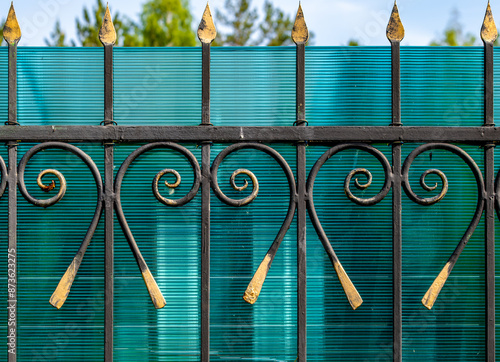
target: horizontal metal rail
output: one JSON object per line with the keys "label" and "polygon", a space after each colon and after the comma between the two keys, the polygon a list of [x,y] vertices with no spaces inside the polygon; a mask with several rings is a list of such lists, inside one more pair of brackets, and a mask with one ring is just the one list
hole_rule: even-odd
{"label": "horizontal metal rail", "polygon": [[496,127],[410,127],[375,126],[359,127],[342,126],[296,127],[291,126],[275,127],[238,127],[228,126],[222,127],[188,126],[31,126],[3,126],[0,130],[0,142],[14,141],[27,142],[46,142],[50,141],[73,142],[101,142],[111,140],[124,143],[165,141],[174,142],[194,142],[211,141],[215,143],[254,142],[270,143],[307,142],[332,143],[360,142],[371,143],[416,142],[440,142],[474,144],[491,143],[500,143],[500,128]]}

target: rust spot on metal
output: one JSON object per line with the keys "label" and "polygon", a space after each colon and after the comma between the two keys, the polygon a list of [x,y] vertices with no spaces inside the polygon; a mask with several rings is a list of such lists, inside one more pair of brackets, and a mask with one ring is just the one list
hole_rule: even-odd
{"label": "rust spot on metal", "polygon": [[405,32],[404,27],[400,18],[398,9],[397,5],[395,1],[391,16],[387,27],[386,34],[389,41],[394,42],[401,42],[405,36]]}
{"label": "rust spot on metal", "polygon": [[45,185],[45,184],[40,185],[41,189],[45,192],[49,192],[53,190],[54,189],[56,185],[54,180],[51,180],[51,183],[49,185]]}
{"label": "rust spot on metal", "polygon": [[268,272],[270,268],[270,265],[272,261],[271,255],[267,254],[254,275],[245,292],[243,298],[246,302],[250,304],[254,304],[257,300],[259,296]]}
{"label": "rust spot on metal", "polygon": [[141,272],[145,283],[150,295],[152,301],[156,309],[160,309],[166,306],[166,302],[152,274],[148,268],[147,268]]}
{"label": "rust spot on metal", "polygon": [[105,16],[103,20],[103,22],[99,32],[99,39],[103,45],[111,45],[115,44],[117,37],[116,31],[112,20],[108,4],[107,6]]}
{"label": "rust spot on metal", "polygon": [[208,2],[207,3],[203,16],[199,25],[197,33],[199,40],[203,43],[210,44],[216,37],[217,33],[215,25],[213,20]]}
{"label": "rust spot on metal", "polygon": [[17,44],[21,38],[21,31],[15,12],[14,7],[12,1],[8,16],[3,29],[3,36],[5,40],[6,40],[8,44],[13,45]]}
{"label": "rust spot on metal", "polygon": [[498,37],[498,32],[492,13],[489,1],[488,3],[486,12],[484,20],[481,31],[481,39],[486,43],[493,43]]}
{"label": "rust spot on metal", "polygon": [[342,266],[339,261],[334,262],[334,267],[337,274],[340,282],[345,292],[347,298],[353,310],[355,310],[362,305],[363,301],[360,295],[347,274]]}
{"label": "rust spot on metal", "polygon": [[452,264],[448,262],[437,277],[422,299],[422,304],[430,310],[433,306],[440,292],[447,280],[451,272]]}
{"label": "rust spot on metal", "polygon": [[309,34],[307,26],[305,21],[303,12],[300,3],[299,6],[296,17],[292,32],[292,37],[293,41],[297,44],[304,44],[308,41],[309,37]]}

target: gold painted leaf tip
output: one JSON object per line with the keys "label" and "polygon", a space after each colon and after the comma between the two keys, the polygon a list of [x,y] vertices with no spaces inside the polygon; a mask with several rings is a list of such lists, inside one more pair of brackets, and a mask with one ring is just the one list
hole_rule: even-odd
{"label": "gold painted leaf tip", "polygon": [[106,11],[103,21],[102,25],[99,32],[99,39],[103,45],[111,45],[115,44],[117,37],[116,31],[113,23],[108,4],[107,6]]}
{"label": "gold painted leaf tip", "polygon": [[8,16],[5,23],[3,30],[3,36],[6,41],[11,45],[17,44],[21,38],[21,31],[16,15],[12,1]]}
{"label": "gold painted leaf tip", "polygon": [[203,16],[199,25],[197,33],[199,40],[203,43],[210,44],[216,37],[217,33],[215,25],[213,20],[208,2],[207,3]]}
{"label": "gold painted leaf tip", "polygon": [[297,44],[304,44],[308,41],[309,37],[309,33],[304,17],[303,11],[300,2],[292,32],[292,37],[293,41]]}
{"label": "gold painted leaf tip", "polygon": [[394,42],[401,42],[405,35],[405,30],[399,15],[399,12],[396,1],[395,1],[389,22],[387,27],[386,34],[389,41]]}
{"label": "gold painted leaf tip", "polygon": [[488,3],[481,31],[481,39],[486,43],[493,43],[498,37],[498,32],[493,16],[491,8],[489,1]]}

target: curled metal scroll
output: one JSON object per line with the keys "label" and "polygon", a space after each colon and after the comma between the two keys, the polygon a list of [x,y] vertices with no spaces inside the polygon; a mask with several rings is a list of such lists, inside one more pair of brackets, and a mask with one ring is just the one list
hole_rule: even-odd
{"label": "curled metal scroll", "polygon": [[184,205],[191,201],[195,196],[199,189],[201,181],[201,171],[197,160],[193,154],[186,148],[177,144],[169,142],[159,142],[145,145],[139,148],[129,155],[120,168],[115,179],[115,191],[116,195],[115,208],[117,217],[138,265],[155,308],[159,309],[163,308],[166,304],[165,300],[156,282],[145,261],[133,236],[124,214],[121,202],[121,191],[123,179],[129,167],[133,161],[146,152],[155,149],[170,149],[178,152],[184,156],[189,162],[193,169],[194,179],[192,187],[188,194],[181,198],[176,200],[166,198],[161,195],[158,188],[158,184],[162,176],[168,174],[172,174],[176,177],[176,181],[172,184],[165,182],[168,187],[175,188],[179,186],[181,182],[181,177],[179,173],[172,169],[165,169],[161,171],[155,176],[152,186],[155,197],[162,203],[166,205],[175,207]]}
{"label": "curled metal scroll", "polygon": [[0,198],[3,196],[6,190],[7,186],[8,171],[4,160],[0,155],[0,175],[1,179],[0,184]]}
{"label": "curled metal scroll", "polygon": [[409,180],[409,170],[413,162],[418,156],[427,151],[438,149],[448,151],[460,157],[466,163],[473,173],[478,187],[478,198],[476,210],[473,218],[463,237],[462,238],[446,264],[424,296],[422,302],[426,308],[431,309],[457,261],[459,257],[475,230],[481,218],[484,207],[485,189],[483,177],[481,171],[473,159],[464,151],[458,147],[450,144],[438,143],[430,143],[419,147],[412,152],[407,158],[404,163],[402,172],[403,182],[403,187],[408,197],[413,201],[422,205],[431,205],[440,201],[446,194],[448,190],[448,182],[446,177],[441,171],[434,169],[428,170],[421,176],[420,183],[425,190],[430,191],[437,189],[437,185],[430,187],[425,183],[425,177],[430,174],[434,174],[440,177],[443,184],[439,195],[431,198],[422,198],[415,194],[410,185]]}
{"label": "curled metal scroll", "polygon": [[45,200],[38,199],[32,196],[28,191],[25,184],[24,176],[26,167],[30,159],[42,150],[53,149],[58,149],[71,152],[82,160],[90,170],[94,178],[97,189],[97,200],[96,207],[92,221],[81,245],[72,262],[61,279],[50,299],[50,304],[58,309],[62,307],[68,296],[72,285],[82,261],[87,248],[90,243],[100,219],[102,212],[103,186],[101,175],[97,167],[91,158],[84,152],[78,148],[70,144],[59,142],[46,142],[33,147],[24,155],[19,164],[18,173],[18,183],[20,192],[27,201],[34,205],[41,207],[48,207],[54,205],[62,199],[66,191],[66,181],[63,175],[59,171],[52,169],[48,169],[41,172],[37,178],[37,182],[40,188],[48,193],[55,186],[55,182],[51,181],[52,185],[44,185],[42,181],[42,177],[47,174],[51,174],[57,177],[59,181],[59,190],[57,195]]}
{"label": "curled metal scroll", "polygon": [[[344,191],[349,199],[358,205],[367,206],[375,205],[386,197],[391,188],[393,178],[390,164],[386,157],[377,149],[369,145],[357,143],[351,144],[343,144],[335,146],[330,149],[321,156],[312,168],[307,181],[308,204],[308,210],[312,223],[329,258],[335,270],[349,302],[353,309],[356,309],[364,302],[347,274],[341,264],[320,222],[315,209],[313,194],[315,181],[318,173],[323,165],[333,156],[338,153],[345,150],[359,150],[367,152],[376,158],[383,165],[385,176],[385,181],[383,186],[379,193],[373,197],[367,199],[356,197],[351,191],[350,187],[352,179],[355,177],[355,184],[358,189],[364,190],[371,186],[372,180],[372,175],[367,169],[356,169],[350,172],[347,176],[344,183]],[[357,176],[364,175],[367,179],[366,184],[361,184]]]}
{"label": "curled metal scroll", "polygon": [[218,171],[221,164],[227,156],[237,151],[244,149],[253,149],[264,152],[273,158],[277,162],[284,172],[288,181],[290,192],[290,197],[288,210],[284,221],[277,235],[249,284],[242,298],[248,303],[253,304],[257,301],[270,268],[276,254],[283,239],[291,225],[295,213],[296,205],[295,201],[296,189],[295,179],[292,171],[285,159],[276,151],[268,146],[256,143],[238,143],[230,146],[223,150],[215,159],[211,168],[212,178],[211,182],[214,193],[221,201],[230,206],[240,207],[248,204],[255,200],[259,191],[259,184],[257,178],[251,171],[243,169],[236,170],[232,175],[230,179],[230,184],[235,190],[242,191],[248,187],[248,182],[245,178],[243,186],[236,186],[236,177],[240,175],[245,175],[249,177],[252,183],[252,192],[248,197],[238,200],[232,199],[225,195],[221,190],[218,183]]}

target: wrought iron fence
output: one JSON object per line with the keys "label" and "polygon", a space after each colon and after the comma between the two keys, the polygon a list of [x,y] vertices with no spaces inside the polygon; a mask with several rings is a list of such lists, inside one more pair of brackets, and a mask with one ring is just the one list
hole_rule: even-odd
{"label": "wrought iron fence", "polygon": [[[36,181],[41,189],[48,192],[56,189],[56,183],[45,184],[42,179],[47,174],[58,179],[58,193],[45,201],[30,194],[25,184],[25,170],[31,158],[43,150],[58,149],[73,153],[87,165],[95,181],[98,201],[91,224],[78,251],[50,298],[50,303],[59,310],[70,295],[70,289],[104,210],[105,240],[105,361],[113,361],[114,244],[113,225],[115,214],[136,260],[154,306],[159,309],[165,306],[165,300],[136,242],[123,212],[121,196],[123,178],[137,157],[153,149],[168,149],[180,153],[189,163],[193,172],[193,186],[184,197],[174,200],[161,195],[158,185],[164,175],[173,175],[176,182],[165,184],[173,190],[181,184],[181,175],[174,169],[162,169],[153,180],[153,192],[157,200],[166,206],[179,207],[187,204],[201,191],[201,361],[210,361],[210,201],[212,194],[228,206],[241,207],[252,203],[259,194],[259,180],[249,169],[238,169],[232,174],[230,182],[235,190],[242,191],[250,186],[248,181],[239,187],[234,180],[238,175],[247,175],[252,187],[250,195],[242,199],[233,199],[220,189],[217,177],[220,165],[230,155],[244,149],[252,149],[265,153],[275,160],[286,176],[289,189],[288,211],[279,232],[248,285],[243,298],[248,304],[256,303],[269,270],[284,237],[296,217],[297,231],[297,361],[307,361],[306,221],[308,215],[339,279],[349,303],[354,310],[362,305],[363,300],[337,256],[315,211],[314,188],[317,175],[328,159],[345,150],[360,150],[373,156],[382,166],[385,177],[380,193],[370,198],[360,198],[351,191],[351,182],[359,189],[368,189],[373,181],[369,170],[360,168],[352,170],[345,179],[344,192],[353,203],[363,206],[376,205],[392,192],[393,294],[393,361],[402,361],[402,191],[415,203],[427,206],[439,203],[448,192],[448,178],[438,169],[429,169],[422,174],[420,184],[427,192],[438,188],[425,182],[428,175],[436,175],[442,182],[441,191],[434,197],[424,198],[414,192],[409,181],[409,171],[415,159],[426,151],[439,149],[455,154],[469,167],[475,178],[478,194],[474,218],[451,256],[422,299],[424,306],[431,310],[464,248],[485,213],[486,271],[485,289],[486,321],[486,360],[495,361],[495,258],[494,213],[500,211],[500,177],[495,181],[494,148],[500,137],[500,130],[495,127],[493,113],[493,46],[497,33],[489,4],[481,33],[484,46],[484,125],[480,127],[408,127],[403,125],[401,115],[400,44],[404,36],[404,29],[395,4],[387,29],[392,55],[392,123],[387,126],[369,127],[343,126],[317,127],[307,122],[305,91],[305,48],[308,38],[308,31],[300,5],[292,34],[296,47],[296,123],[287,127],[219,127],[210,122],[210,53],[216,30],[207,4],[197,35],[202,43],[202,123],[198,126],[120,126],[113,120],[113,46],[117,38],[108,8],[99,37],[104,48],[104,122],[95,126],[21,126],[17,118],[17,45],[22,35],[12,6],[3,33],[9,49],[9,109],[8,120],[0,132],[0,140],[8,144],[8,164],[0,157],[0,195],[8,189],[9,209],[8,283],[9,319],[8,360],[16,362],[17,338],[17,190],[31,204],[45,208],[57,204],[66,194],[66,180],[62,173],[53,169],[43,170]],[[79,142],[98,142],[104,145],[104,179],[92,158],[74,144]],[[116,143],[146,142],[126,158],[115,177],[113,169],[114,148]],[[326,145],[330,148],[316,162],[308,175],[306,165],[306,145]],[[265,144],[290,143],[296,146],[296,170],[292,168],[277,150]],[[484,174],[470,155],[455,144],[478,145],[484,147]],[[404,142],[423,142],[403,162],[401,149]],[[192,152],[178,143],[201,143],[201,164]],[[21,141],[38,143],[24,154],[18,164],[18,146]],[[387,143],[392,145],[392,161],[371,144]],[[230,144],[211,162],[212,143]],[[361,184],[358,176],[365,176],[368,182]]]}

